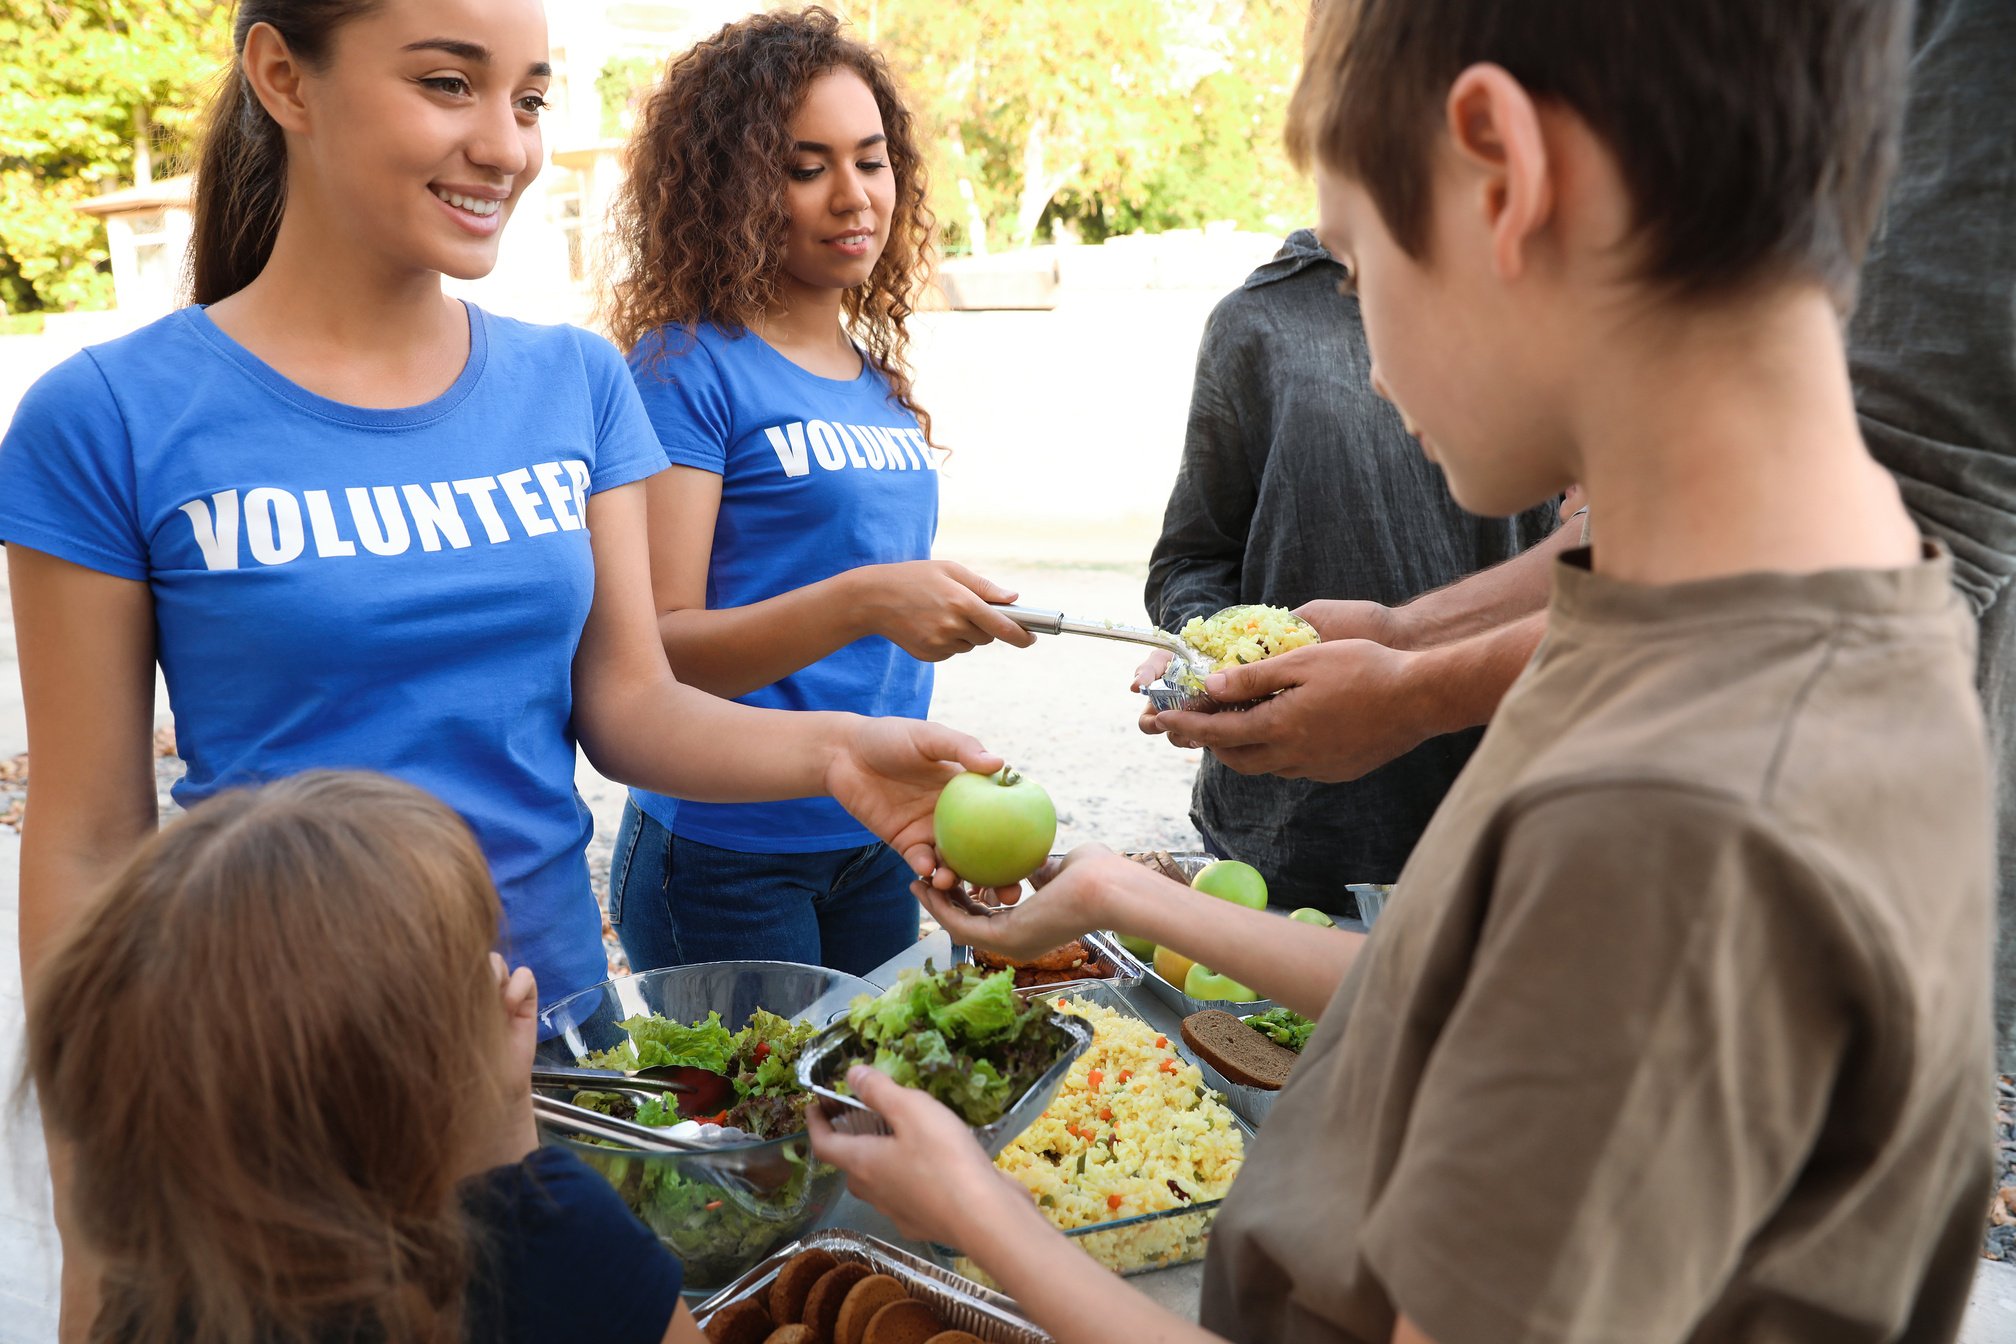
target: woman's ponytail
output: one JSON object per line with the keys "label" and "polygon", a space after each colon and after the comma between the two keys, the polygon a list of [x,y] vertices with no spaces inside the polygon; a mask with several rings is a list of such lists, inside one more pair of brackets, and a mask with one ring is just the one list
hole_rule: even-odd
{"label": "woman's ponytail", "polygon": [[240,291],[260,273],[271,254],[285,208],[287,159],[283,132],[260,102],[244,73],[243,55],[248,33],[261,22],[275,29],[296,59],[315,69],[325,63],[336,28],[376,6],[374,0],[241,0],[234,24],[232,61],[209,111],[201,141],[192,195],[193,231],[186,275],[191,301],[205,306]]}

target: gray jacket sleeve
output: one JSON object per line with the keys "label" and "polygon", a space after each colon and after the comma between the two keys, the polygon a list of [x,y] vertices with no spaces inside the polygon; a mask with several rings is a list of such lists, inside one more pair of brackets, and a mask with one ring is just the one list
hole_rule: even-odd
{"label": "gray jacket sleeve", "polygon": [[[1236,390],[1252,385],[1241,365],[1246,355],[1228,327],[1222,303],[1207,323],[1199,349],[1182,459],[1166,508],[1162,532],[1153,550],[1144,595],[1145,610],[1160,628],[1175,630],[1192,617],[1206,615],[1240,600],[1243,563],[1258,494],[1258,476],[1246,427],[1256,423],[1237,402]],[[1264,437],[1258,435],[1260,454],[1265,452]]]}
{"label": "gray jacket sleeve", "polygon": [[2016,7],[2005,0],[1928,0],[1920,5],[1899,166],[1862,274],[1860,299],[1848,332],[1850,364],[1864,436],[1875,458],[1896,475],[1904,499],[1923,531],[1943,541],[1953,553],[1955,583],[1979,615],[2016,579],[2016,145],[2005,132],[2016,118]]}

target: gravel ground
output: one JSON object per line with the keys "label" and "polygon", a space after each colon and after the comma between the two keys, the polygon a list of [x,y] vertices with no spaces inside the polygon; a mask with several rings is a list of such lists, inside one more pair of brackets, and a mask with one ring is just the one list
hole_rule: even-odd
{"label": "gravel ground", "polygon": [[2007,1262],[2016,1261],[2016,1079],[2002,1074],[1998,1079],[1996,1102],[1998,1161],[1997,1195],[1991,1205],[1984,1255],[1987,1259]]}

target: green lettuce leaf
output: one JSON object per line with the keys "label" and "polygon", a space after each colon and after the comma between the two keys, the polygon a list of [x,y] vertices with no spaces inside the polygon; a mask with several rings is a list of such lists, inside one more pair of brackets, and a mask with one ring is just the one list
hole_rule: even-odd
{"label": "green lettuce leaf", "polygon": [[710,1012],[706,1021],[689,1026],[653,1015],[641,1016],[625,1020],[621,1025],[630,1033],[638,1068],[685,1066],[725,1073],[733,1050],[733,1037],[722,1024],[718,1012]]}
{"label": "green lettuce leaf", "polygon": [[976,1042],[992,1040],[1011,1034],[1020,1020],[1022,1006],[1014,992],[1012,973],[1002,972],[982,978],[951,1001],[935,1005],[928,1010],[929,1019],[937,1029],[949,1036]]}
{"label": "green lettuce leaf", "polygon": [[1298,1053],[1302,1051],[1315,1027],[1315,1023],[1286,1008],[1276,1007],[1264,1013],[1246,1019],[1248,1026],[1262,1033],[1281,1045]]}

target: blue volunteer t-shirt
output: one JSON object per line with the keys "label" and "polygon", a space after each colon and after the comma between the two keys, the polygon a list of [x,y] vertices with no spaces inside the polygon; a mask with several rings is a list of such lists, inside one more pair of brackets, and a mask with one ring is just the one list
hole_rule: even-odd
{"label": "blue volunteer t-shirt", "polygon": [[548,1001],[607,977],[584,855],[592,818],[575,790],[570,673],[594,587],[586,498],[656,473],[665,463],[618,354],[604,341],[573,328],[534,326],[469,310],[468,364],[448,391],[422,406],[371,410],[324,399],[283,378],[192,307],[66,361],[34,384],[0,444],[0,539],[151,587],[162,667],[188,772],[174,793],[187,806],[225,789],[317,768],[363,768],[398,776],[442,798],[469,822],[487,856],[504,904],[506,954],[533,967]]}
{"label": "blue volunteer t-shirt", "polygon": [[[862,374],[850,381],[825,378],[801,368],[752,332],[732,337],[704,323],[690,345],[678,328],[645,338],[631,354],[631,365],[651,422],[670,462],[719,474],[723,481],[706,594],[709,610],[749,605],[862,566],[928,559],[938,520],[937,459],[911,414],[894,401],[885,378],[864,357]],[[774,684],[739,698],[740,703],[769,708],[923,717],[929,712],[932,669],[880,636],[856,641]],[[685,801],[634,790],[637,807],[683,838],[742,852],[805,853],[871,844],[876,839],[829,797],[733,806]]]}

